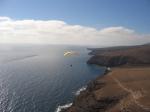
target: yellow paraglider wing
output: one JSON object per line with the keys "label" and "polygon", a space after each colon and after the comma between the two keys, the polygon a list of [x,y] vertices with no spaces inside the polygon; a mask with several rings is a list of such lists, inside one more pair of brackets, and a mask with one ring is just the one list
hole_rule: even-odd
{"label": "yellow paraglider wing", "polygon": [[74,51],[66,51],[65,53],[64,51],[64,56],[69,56],[74,55],[78,55],[78,53]]}

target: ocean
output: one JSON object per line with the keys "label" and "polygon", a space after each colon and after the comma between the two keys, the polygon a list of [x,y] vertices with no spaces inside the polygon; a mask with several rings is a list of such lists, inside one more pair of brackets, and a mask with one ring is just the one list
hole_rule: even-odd
{"label": "ocean", "polygon": [[[92,80],[104,72],[104,69],[100,67],[93,65],[89,65],[85,63],[90,57],[88,54],[89,51],[84,47],[75,46],[51,45],[17,45],[1,44],[0,47],[0,112],[55,112],[66,106],[62,106],[72,102],[74,97],[79,94],[79,90],[83,90],[87,83]],[[70,50],[78,52],[78,55],[64,56],[64,52]]]}

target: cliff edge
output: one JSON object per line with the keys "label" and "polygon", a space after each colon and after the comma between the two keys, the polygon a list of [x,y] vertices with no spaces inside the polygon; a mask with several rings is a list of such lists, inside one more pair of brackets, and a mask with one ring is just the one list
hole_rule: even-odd
{"label": "cliff edge", "polygon": [[84,91],[78,96],[75,99],[72,106],[65,111],[66,112],[150,112],[150,95],[149,97],[150,91],[150,67],[131,67],[129,68],[115,68],[110,72],[106,75],[99,77],[90,83],[89,82],[88,88]]}
{"label": "cliff edge", "polygon": [[136,65],[149,65],[150,63],[150,44],[146,44],[146,45],[133,46],[119,47],[101,48],[89,49],[92,50],[90,54],[93,55],[88,61],[87,63],[90,64],[97,64],[101,66],[107,66],[112,67],[116,66],[129,65],[133,66]]}
{"label": "cliff edge", "polygon": [[93,52],[89,53],[93,55],[88,62],[88,64],[97,64],[101,66],[106,66],[113,67],[102,76],[99,77],[89,83],[86,90],[81,92],[81,94],[74,99],[72,106],[64,110],[61,111],[64,112],[150,112],[150,95],[149,97],[150,91],[150,45],[140,45],[142,46],[116,47],[108,48],[92,49],[92,51]]}

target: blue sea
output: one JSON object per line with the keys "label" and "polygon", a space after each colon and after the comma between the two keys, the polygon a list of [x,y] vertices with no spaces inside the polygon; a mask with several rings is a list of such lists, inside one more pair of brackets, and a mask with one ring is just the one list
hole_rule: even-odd
{"label": "blue sea", "polygon": [[[71,103],[76,93],[88,84],[88,82],[95,78],[99,75],[103,73],[104,69],[94,65],[89,65],[85,62],[91,57],[88,55],[88,51],[86,47],[75,46],[51,45],[21,45],[5,44],[1,44],[0,47],[0,112],[54,112],[59,111],[60,107],[67,104]],[[64,52],[70,50],[78,52],[78,55],[64,56]]]}

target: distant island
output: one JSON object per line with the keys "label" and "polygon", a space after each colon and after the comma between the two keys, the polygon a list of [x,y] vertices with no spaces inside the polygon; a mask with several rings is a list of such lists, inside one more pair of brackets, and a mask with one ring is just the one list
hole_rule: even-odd
{"label": "distant island", "polygon": [[62,110],[64,112],[150,112],[150,44],[144,44],[146,45],[128,46],[113,47],[105,48],[93,48],[88,50],[91,50],[90,55],[94,55],[86,62],[89,64],[95,64],[101,66],[105,66],[108,68],[104,74],[104,75],[97,78],[89,83],[86,90],[81,92],[74,100],[72,106],[66,109]]}

